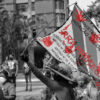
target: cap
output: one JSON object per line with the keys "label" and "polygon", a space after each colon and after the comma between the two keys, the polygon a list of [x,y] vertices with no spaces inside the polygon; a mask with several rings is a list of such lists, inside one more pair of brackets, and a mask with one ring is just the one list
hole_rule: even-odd
{"label": "cap", "polygon": [[[61,72],[63,75],[65,73],[70,74],[72,73],[70,66],[67,65],[63,63],[59,63],[58,65],[59,69],[58,67],[60,73]],[[62,73],[63,71],[64,73]]]}

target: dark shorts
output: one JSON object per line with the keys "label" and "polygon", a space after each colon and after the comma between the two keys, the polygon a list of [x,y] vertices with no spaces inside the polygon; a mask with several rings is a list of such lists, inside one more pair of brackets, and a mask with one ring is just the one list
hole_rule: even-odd
{"label": "dark shorts", "polygon": [[24,74],[27,75],[31,74],[31,70],[30,70],[27,72],[24,71]]}

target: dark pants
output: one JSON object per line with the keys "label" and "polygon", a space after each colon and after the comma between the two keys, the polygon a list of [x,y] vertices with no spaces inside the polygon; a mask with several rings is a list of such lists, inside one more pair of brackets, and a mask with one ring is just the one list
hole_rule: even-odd
{"label": "dark pants", "polygon": [[15,74],[11,74],[13,75],[10,77],[10,81],[15,85],[16,88],[16,78]]}

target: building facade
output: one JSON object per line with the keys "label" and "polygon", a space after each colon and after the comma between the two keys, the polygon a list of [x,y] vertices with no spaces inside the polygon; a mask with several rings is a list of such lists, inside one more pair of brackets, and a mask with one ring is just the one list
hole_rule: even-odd
{"label": "building facade", "polygon": [[14,0],[4,0],[0,3],[0,7],[2,7],[10,13],[8,14],[13,14],[15,11],[15,7],[16,1]]}
{"label": "building facade", "polygon": [[[36,31],[37,36],[41,36],[42,37],[47,35],[51,33],[57,29],[64,24],[66,19],[68,18],[68,14],[69,10],[67,9],[67,5],[69,4],[68,0],[4,0],[2,1],[4,2],[0,3],[0,7],[4,7],[12,16],[15,13],[25,16],[26,20],[27,18],[29,22],[33,29],[37,30]],[[41,61],[41,62],[37,62],[40,66],[42,62],[42,61],[41,57],[43,57],[43,53],[41,48],[40,47],[36,45],[32,51],[31,55],[32,55],[36,54],[35,55],[35,62],[37,61]],[[38,58],[36,58],[36,57],[40,57]],[[34,54],[32,53],[35,52]],[[40,51],[40,55],[39,53]],[[33,57],[34,57],[34,56],[31,56]]]}
{"label": "building facade", "polygon": [[10,14],[13,14],[16,10],[16,12],[25,16],[30,19],[31,16],[32,19],[33,24],[32,22],[33,29],[34,28],[36,28],[36,31],[39,36],[43,36],[47,35],[51,33],[62,25],[63,25],[65,21],[68,16],[68,8],[66,8],[69,3],[69,0],[4,0],[1,4],[0,2],[0,6],[4,7],[5,9],[9,11]]}

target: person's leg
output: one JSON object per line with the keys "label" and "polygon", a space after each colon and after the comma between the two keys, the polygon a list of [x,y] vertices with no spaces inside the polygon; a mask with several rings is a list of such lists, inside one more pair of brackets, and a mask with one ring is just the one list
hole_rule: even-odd
{"label": "person's leg", "polygon": [[29,74],[29,79],[30,91],[32,91],[32,86],[31,75],[31,70]]}
{"label": "person's leg", "polygon": [[26,91],[28,91],[28,76],[29,75],[25,74],[25,78],[26,84]]}
{"label": "person's leg", "polygon": [[10,78],[11,81],[14,85],[16,88],[16,77],[14,73],[13,73],[11,77]]}
{"label": "person's leg", "polygon": [[0,100],[4,100],[4,94],[1,86],[0,88]]}
{"label": "person's leg", "polygon": [[13,82],[16,88],[16,77],[14,73],[13,78]]}

